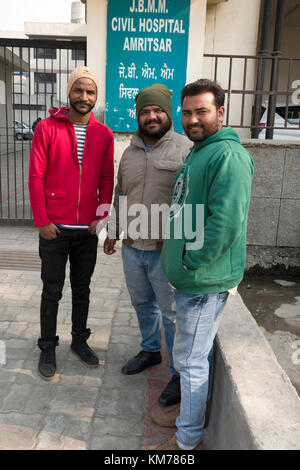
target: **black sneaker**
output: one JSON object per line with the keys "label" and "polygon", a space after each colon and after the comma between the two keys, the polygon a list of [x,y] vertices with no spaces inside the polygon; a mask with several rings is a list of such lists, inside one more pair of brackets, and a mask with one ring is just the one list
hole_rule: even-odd
{"label": "black sneaker", "polygon": [[121,370],[122,374],[131,375],[139,373],[146,369],[148,367],[153,366],[159,364],[162,360],[160,352],[149,352],[142,350],[138,355],[128,361],[127,363]]}
{"label": "black sneaker", "polygon": [[180,402],[181,400],[180,378],[180,376],[178,375],[173,375],[171,379],[163,391],[159,398],[159,403],[163,406],[169,406],[174,405]]}
{"label": "black sneaker", "polygon": [[38,372],[41,378],[45,380],[51,380],[55,378],[56,372],[56,360],[55,349],[58,344],[58,335],[52,340],[42,340],[41,337],[38,341],[38,345],[41,351],[38,368]]}
{"label": "black sneaker", "polygon": [[79,334],[72,332],[73,339],[71,345],[71,351],[77,356],[78,356],[82,363],[86,366],[90,368],[97,368],[99,365],[99,360],[97,356],[93,350],[89,347],[86,341],[90,335],[90,329],[88,329],[83,332]]}

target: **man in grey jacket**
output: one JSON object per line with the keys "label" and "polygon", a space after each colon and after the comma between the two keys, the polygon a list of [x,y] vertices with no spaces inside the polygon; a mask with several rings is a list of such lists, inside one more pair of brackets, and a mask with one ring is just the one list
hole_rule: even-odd
{"label": "man in grey jacket", "polygon": [[172,194],[174,178],[188,155],[191,143],[186,137],[173,131],[172,120],[171,91],[163,84],[155,84],[140,91],[136,98],[136,111],[138,123],[138,131],[133,135],[130,146],[124,151],[119,165],[117,185],[115,189],[114,210],[108,226],[108,236],[104,244],[104,252],[109,255],[115,253],[114,246],[122,230],[124,234],[122,249],[122,256],[127,287],[137,316],[142,339],[141,345],[142,349],[138,355],[128,361],[122,369],[122,373],[130,375],[141,372],[146,368],[160,363],[162,359],[160,351],[161,345],[161,325],[163,321],[165,332],[165,339],[170,361],[171,380],[160,396],[159,403],[165,407],[180,402],[180,377],[174,366],[172,352],[175,330],[175,305],[173,291],[161,267],[159,258],[163,240],[163,225],[160,214],[167,216]]}

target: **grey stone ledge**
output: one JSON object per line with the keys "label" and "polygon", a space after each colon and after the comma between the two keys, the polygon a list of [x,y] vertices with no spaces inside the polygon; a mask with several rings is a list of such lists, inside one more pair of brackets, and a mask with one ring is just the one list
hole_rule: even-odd
{"label": "grey stone ledge", "polygon": [[259,450],[300,450],[300,399],[289,378],[279,364],[270,345],[254,319],[244,304],[239,294],[230,297],[221,320],[217,336],[215,380],[209,426],[205,435],[205,445],[206,449]]}

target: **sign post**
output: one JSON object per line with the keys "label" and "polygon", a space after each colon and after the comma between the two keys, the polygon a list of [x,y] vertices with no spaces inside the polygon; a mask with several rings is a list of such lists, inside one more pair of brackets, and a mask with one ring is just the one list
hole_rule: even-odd
{"label": "sign post", "polygon": [[133,132],[137,129],[135,103],[135,97],[140,90],[155,83],[163,83],[173,91],[172,101],[174,128],[176,132],[182,132],[181,119],[180,93],[185,84],[187,60],[189,28],[190,0],[121,0],[108,0],[107,23],[107,53],[105,122],[114,132]]}

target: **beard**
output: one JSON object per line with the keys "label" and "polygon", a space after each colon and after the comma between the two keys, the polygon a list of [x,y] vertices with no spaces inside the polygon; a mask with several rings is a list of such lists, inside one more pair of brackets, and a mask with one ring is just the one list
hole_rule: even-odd
{"label": "beard", "polygon": [[74,111],[78,113],[78,114],[85,115],[91,112],[95,105],[91,105],[87,103],[83,103],[86,105],[86,110],[80,109],[78,105],[83,104],[82,102],[78,101],[71,101],[70,99],[70,105]]}
{"label": "beard", "polygon": [[186,126],[188,127],[184,129],[187,136],[191,141],[196,142],[201,142],[205,140],[212,135],[219,131],[221,127],[220,124],[220,120],[216,116],[216,120],[208,124],[202,125],[201,124]]}
{"label": "beard", "polygon": [[[167,122],[163,123],[162,123],[160,119],[153,119],[146,121],[142,126],[139,122],[139,132],[144,136],[149,137],[153,137],[159,139],[168,131],[170,130],[172,123],[171,118],[170,120],[169,116]],[[160,127],[156,130],[147,129],[147,125],[151,123],[156,123],[160,125]]]}

